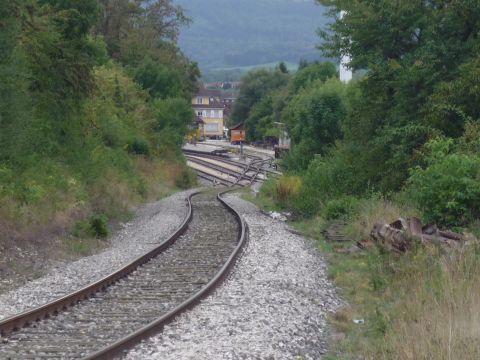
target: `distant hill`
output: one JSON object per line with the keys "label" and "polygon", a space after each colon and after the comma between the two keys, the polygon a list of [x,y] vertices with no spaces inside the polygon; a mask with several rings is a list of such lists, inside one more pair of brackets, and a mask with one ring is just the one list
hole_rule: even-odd
{"label": "distant hill", "polygon": [[183,29],[179,42],[180,46],[187,55],[199,63],[202,69],[207,71],[217,68],[229,68],[246,67],[281,61],[296,63],[301,59],[313,60],[320,59],[320,52],[314,47],[320,42],[315,30],[327,24],[327,18],[322,7],[315,5],[313,0],[173,0],[178,4],[184,7],[189,15],[194,21],[190,27]]}

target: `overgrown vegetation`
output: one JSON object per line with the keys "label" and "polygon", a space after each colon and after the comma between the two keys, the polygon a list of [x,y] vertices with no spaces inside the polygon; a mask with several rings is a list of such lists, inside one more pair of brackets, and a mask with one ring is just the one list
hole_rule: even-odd
{"label": "overgrown vegetation", "polygon": [[[291,209],[301,221],[295,224],[310,236],[321,238],[321,231],[337,220],[346,221],[345,236],[354,241],[367,239],[374,223],[388,223],[400,217],[419,216],[425,222],[435,222],[438,226],[464,232],[469,240],[468,245],[453,249],[419,246],[406,255],[400,256],[374,248],[358,254],[337,254],[332,244],[322,243],[332,262],[332,275],[352,305],[332,318],[337,330],[347,335],[334,347],[332,359],[360,356],[370,359],[475,359],[479,357],[477,320],[473,313],[480,293],[472,277],[478,269],[478,233],[480,194],[480,93],[476,84],[480,73],[479,51],[480,7],[477,2],[395,2],[318,0],[330,9],[335,19],[329,32],[321,32],[324,55],[329,57],[350,56],[352,70],[365,70],[365,76],[348,84],[340,83],[331,64],[301,64],[299,73],[284,75],[288,81],[258,92],[258,98],[242,111],[247,119],[246,126],[250,134],[265,136],[264,123],[282,122],[292,137],[291,152],[281,161],[285,174],[281,180],[269,182],[259,196],[261,205]],[[299,188],[292,192],[282,183],[293,177],[299,178]],[[365,325],[353,324],[355,318],[365,319]],[[249,88],[249,94],[255,94],[255,88]],[[255,82],[246,77],[250,87]],[[240,100],[248,95],[241,91]],[[339,18],[340,9],[346,14]]]}
{"label": "overgrown vegetation", "polygon": [[[196,180],[187,171],[179,148],[193,115],[189,103],[198,73],[198,68],[182,55],[176,45],[179,28],[189,21],[181,9],[167,0],[131,2],[127,0],[45,1],[14,0],[1,5],[0,17],[0,147],[0,242],[9,245],[21,245],[21,241],[40,236],[37,240],[53,231],[62,233],[69,230],[83,237],[105,238],[109,232],[109,222],[127,212],[134,204],[169,193],[179,184],[185,188]],[[78,222],[86,224],[82,230]]]}

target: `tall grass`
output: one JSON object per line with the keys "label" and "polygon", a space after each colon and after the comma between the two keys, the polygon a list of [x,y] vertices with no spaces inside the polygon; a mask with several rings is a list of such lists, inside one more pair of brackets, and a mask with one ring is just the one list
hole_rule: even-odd
{"label": "tall grass", "polygon": [[348,221],[345,231],[346,236],[351,240],[356,241],[367,239],[369,238],[371,229],[372,229],[375,223],[391,223],[401,217],[406,218],[406,217],[419,216],[419,211],[406,203],[396,202],[392,201],[379,196],[373,196],[367,199],[363,199],[359,200],[355,212]]}
{"label": "tall grass", "polygon": [[437,248],[426,248],[413,255],[408,257],[408,263],[404,260],[402,270],[390,277],[391,283],[388,288],[398,298],[394,301],[395,309],[392,325],[385,337],[385,347],[380,353],[386,358],[407,360],[426,359],[452,360],[461,359],[480,359],[480,283],[477,278],[480,271],[480,244],[465,247],[446,252]]}
{"label": "tall grass", "polygon": [[[434,360],[480,359],[480,283],[477,278],[480,273],[480,243],[473,239],[468,245],[451,248],[418,245],[411,251],[402,255],[387,253],[380,249],[373,248],[358,254],[337,254],[330,252],[331,270],[332,277],[340,287],[349,305],[331,319],[337,331],[346,332],[346,338],[335,345],[334,354],[349,357],[361,355],[364,359]],[[349,221],[346,231],[349,238],[354,240],[367,239],[374,222],[387,223],[401,217],[417,215],[417,211],[410,207],[379,198],[361,200],[356,214]],[[353,324],[353,318],[365,318],[365,325],[360,326]],[[324,246],[325,251],[330,251],[328,246]]]}
{"label": "tall grass", "polygon": [[282,204],[286,205],[291,203],[299,195],[302,185],[302,181],[300,177],[296,176],[283,176],[278,179],[276,186],[276,192],[275,196],[278,201]]}
{"label": "tall grass", "polygon": [[[330,265],[330,276],[338,286],[343,297],[349,304],[330,318],[336,332],[344,335],[332,339],[332,350],[329,359],[337,359],[452,360],[469,360],[480,359],[480,244],[472,234],[468,244],[454,248],[418,245],[409,252],[402,255],[386,252],[382,249],[374,247],[359,253],[341,254],[335,251],[336,245],[323,241],[321,233],[328,224],[327,215],[331,212],[346,215],[346,237],[352,241],[344,245],[347,249],[353,242],[369,238],[374,223],[389,223],[401,217],[421,216],[418,211],[400,198],[395,201],[372,195],[369,199],[347,200],[339,198],[333,203],[327,202],[316,216],[308,219],[301,219],[294,224],[296,228],[310,237],[318,238],[321,247],[327,253]],[[271,181],[262,188],[256,203],[261,205],[265,203],[271,205],[279,202],[279,189],[285,202],[291,201],[290,180]],[[469,227],[473,234],[480,234],[480,226],[477,221]],[[353,319],[365,319],[365,325],[354,324]]]}

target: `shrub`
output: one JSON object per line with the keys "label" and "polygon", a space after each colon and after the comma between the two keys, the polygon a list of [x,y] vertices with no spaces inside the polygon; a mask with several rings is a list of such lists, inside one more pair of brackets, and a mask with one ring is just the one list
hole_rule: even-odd
{"label": "shrub", "polygon": [[358,201],[356,198],[349,196],[342,196],[342,197],[328,201],[323,209],[323,213],[326,219],[330,220],[349,217],[354,213],[358,206]]}
{"label": "shrub", "polygon": [[146,139],[140,138],[134,138],[129,141],[127,147],[128,152],[131,153],[139,155],[143,155],[148,156],[150,153],[150,148],[149,143]]}
{"label": "shrub", "polygon": [[347,238],[353,241],[368,239],[371,231],[375,223],[390,223],[401,217],[408,218],[406,217],[418,216],[418,211],[405,203],[404,199],[398,199],[394,201],[387,199],[380,195],[372,194],[367,198],[359,199],[356,204],[354,213],[349,220],[347,225],[344,231]]}
{"label": "shrub", "polygon": [[288,204],[299,195],[302,185],[302,181],[300,177],[296,176],[281,176],[277,182],[276,187],[276,197],[279,202],[283,204]]}
{"label": "shrub", "polygon": [[448,140],[433,140],[425,146],[430,152],[426,158],[427,164],[425,169],[418,167],[411,170],[411,175],[408,181],[407,194],[412,201],[423,211],[426,221],[448,226],[461,226],[467,224],[480,216],[480,156],[457,153],[449,153],[454,141]]}
{"label": "shrub", "polygon": [[267,198],[271,200],[275,200],[276,196],[277,178],[269,178],[269,179],[265,181],[260,189],[260,195]]}
{"label": "shrub", "polygon": [[196,185],[197,179],[196,174],[194,171],[190,169],[185,167],[179,175],[175,180],[175,185],[180,188],[182,189],[186,189],[190,188],[195,185]]}
{"label": "shrub", "polygon": [[72,235],[79,239],[86,238],[106,238],[110,233],[108,227],[108,219],[106,215],[102,214],[94,215],[88,219],[77,221],[74,226],[72,230]]}
{"label": "shrub", "polygon": [[89,221],[89,231],[91,236],[98,238],[106,238],[109,234],[110,233],[108,227],[108,219],[105,215],[101,214],[99,214],[91,217]]}

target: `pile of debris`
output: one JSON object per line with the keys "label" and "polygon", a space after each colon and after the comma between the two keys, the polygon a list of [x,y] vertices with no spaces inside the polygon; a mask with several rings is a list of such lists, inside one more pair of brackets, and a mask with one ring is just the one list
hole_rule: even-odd
{"label": "pile of debris", "polygon": [[464,240],[463,235],[449,231],[442,231],[438,229],[436,225],[431,224],[423,225],[420,219],[413,217],[408,219],[399,218],[398,220],[390,224],[375,224],[371,232],[371,237],[381,246],[390,251],[394,251],[403,253],[411,249],[415,242],[419,242],[423,244],[438,244],[452,247],[461,244]]}
{"label": "pile of debris", "polygon": [[292,216],[292,213],[288,212],[280,212],[272,211],[266,212],[262,211],[263,214],[275,220],[282,221],[280,222],[285,222],[289,220]]}

